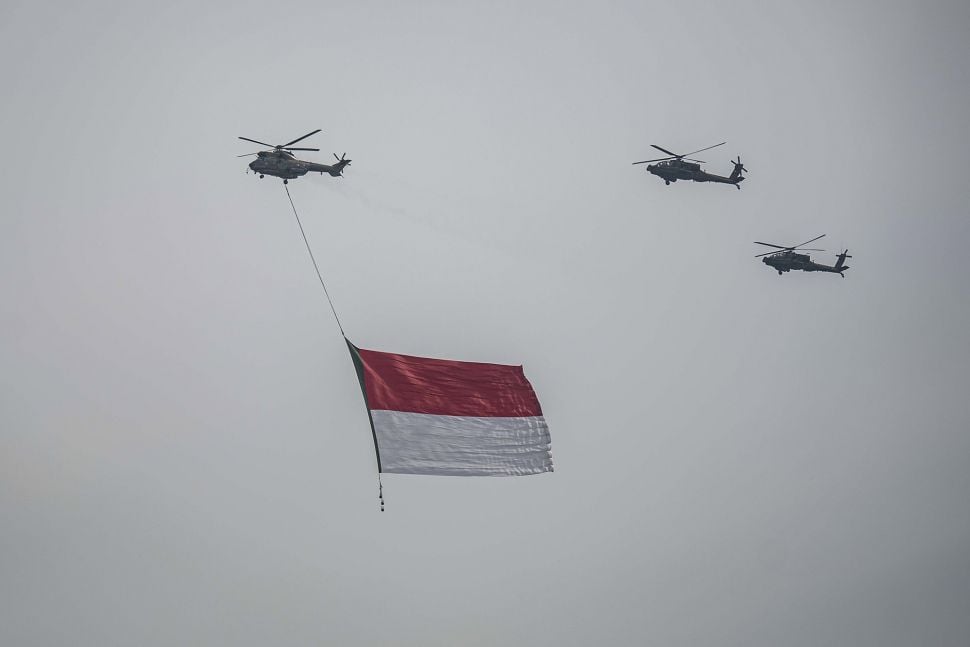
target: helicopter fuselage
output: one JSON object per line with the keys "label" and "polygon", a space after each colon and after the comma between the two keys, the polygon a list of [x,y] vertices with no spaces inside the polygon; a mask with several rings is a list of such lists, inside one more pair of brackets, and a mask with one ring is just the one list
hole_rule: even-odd
{"label": "helicopter fuselage", "polygon": [[739,175],[735,177],[727,177],[709,173],[702,170],[699,164],[677,159],[651,164],[646,167],[647,171],[663,179],[666,184],[680,180],[691,180],[697,182],[711,182],[737,185],[745,179]]}
{"label": "helicopter fuselage", "polygon": [[334,165],[328,165],[315,163],[298,159],[287,151],[262,151],[257,154],[257,158],[248,165],[250,169],[261,176],[265,174],[285,179],[294,179],[302,176],[309,172],[327,173],[335,177],[341,176],[345,163],[339,162]]}
{"label": "helicopter fuselage", "polygon": [[776,270],[780,274],[794,270],[810,272],[825,272],[841,274],[844,278],[843,272],[849,267],[844,265],[845,254],[839,255],[841,260],[834,266],[830,266],[813,262],[808,254],[801,254],[794,252],[780,252],[762,258],[762,262]]}

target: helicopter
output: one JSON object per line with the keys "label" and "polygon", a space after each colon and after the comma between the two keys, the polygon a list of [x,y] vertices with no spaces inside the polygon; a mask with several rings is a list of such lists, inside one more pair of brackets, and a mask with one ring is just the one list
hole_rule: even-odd
{"label": "helicopter", "polygon": [[830,266],[813,262],[808,254],[801,254],[796,251],[825,251],[820,249],[804,248],[804,246],[826,236],[824,234],[798,245],[787,247],[756,241],[755,244],[763,245],[776,248],[781,251],[772,251],[757,255],[756,258],[763,257],[762,262],[776,270],[779,275],[792,270],[800,270],[810,272],[822,272],[839,273],[844,279],[844,271],[850,268],[845,265],[845,260],[853,257],[848,254],[848,249],[837,255],[837,261],[834,266]]}
{"label": "helicopter", "polygon": [[[727,177],[705,172],[699,167],[703,160],[690,159],[688,156],[720,146],[727,142],[723,142],[719,144],[698,150],[687,154],[679,155],[652,143],[651,146],[669,155],[670,157],[634,162],[634,165],[647,163],[647,171],[664,179],[666,185],[679,180],[692,180],[696,182],[711,182],[732,184],[740,190],[740,183],[745,179],[740,173],[748,171],[742,164],[739,155],[737,161],[732,160],[734,171]],[[649,164],[656,161],[658,164]]]}
{"label": "helicopter", "polygon": [[269,150],[237,156],[244,157],[257,154],[257,158],[247,166],[262,179],[266,174],[282,178],[285,185],[290,180],[304,175],[308,172],[328,173],[334,177],[341,177],[344,168],[352,162],[345,158],[346,152],[339,159],[334,153],[337,163],[333,165],[320,164],[297,159],[290,151],[320,151],[316,148],[292,147],[292,145],[322,130],[318,129],[286,144],[273,146],[256,140],[240,136],[239,139],[269,147],[273,150]]}

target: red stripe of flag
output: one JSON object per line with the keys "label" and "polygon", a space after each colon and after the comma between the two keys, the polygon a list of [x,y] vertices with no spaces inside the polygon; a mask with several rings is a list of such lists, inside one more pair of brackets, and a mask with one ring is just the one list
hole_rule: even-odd
{"label": "red stripe of flag", "polygon": [[364,382],[368,405],[371,410],[387,410],[438,415],[492,417],[509,417],[542,416],[542,411],[536,395],[521,366],[516,366],[435,359],[358,349],[363,366]]}

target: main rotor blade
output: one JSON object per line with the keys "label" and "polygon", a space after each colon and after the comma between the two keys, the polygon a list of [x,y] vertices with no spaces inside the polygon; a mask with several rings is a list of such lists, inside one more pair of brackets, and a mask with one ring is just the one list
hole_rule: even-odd
{"label": "main rotor blade", "polygon": [[676,157],[684,157],[658,146],[653,144],[651,144],[651,146],[671,156]]}
{"label": "main rotor blade", "polygon": [[801,247],[804,245],[808,244],[825,236],[825,234],[824,234],[805,242],[795,246],[791,249],[796,249]]}
{"label": "main rotor blade", "polygon": [[699,163],[706,163],[705,161],[691,158],[683,158],[689,161],[691,161]]}
{"label": "main rotor blade", "polygon": [[[797,251],[792,248],[781,248],[778,246],[765,243],[758,243],[761,244],[766,245],[774,247],[779,247],[778,251],[771,251],[760,254],[755,256],[755,258],[768,255],[773,254],[789,251]],[[801,248],[801,249],[796,250],[800,252],[807,251],[814,251],[821,252],[826,250],[821,249],[811,248]]]}
{"label": "main rotor blade", "polygon": [[290,146],[304,139],[321,131],[321,128],[311,132],[288,143],[281,146],[281,148],[285,148]]}
{"label": "main rotor blade", "polygon": [[684,156],[684,157],[688,156],[714,148],[725,144],[727,142],[721,142],[721,143],[694,151],[685,155]]}
{"label": "main rotor blade", "polygon": [[291,147],[284,147],[284,150],[293,151],[318,151],[321,150],[317,148],[313,148]]}
{"label": "main rotor blade", "polygon": [[259,154],[255,152],[253,152],[255,153],[251,153],[242,155],[238,155],[237,158],[238,158],[255,155]]}
{"label": "main rotor blade", "polygon": [[667,157],[665,158],[660,158],[651,160],[647,160],[633,163],[634,165],[639,164],[648,163],[652,162],[663,161],[671,159],[676,159],[676,157]]}
{"label": "main rotor blade", "polygon": [[785,247],[774,244],[771,244],[758,241],[754,241],[755,244],[758,244],[785,250],[792,249],[791,247]]}
{"label": "main rotor blade", "polygon": [[262,142],[248,138],[239,136],[239,139],[247,141],[271,148],[275,148],[275,146],[273,145]]}

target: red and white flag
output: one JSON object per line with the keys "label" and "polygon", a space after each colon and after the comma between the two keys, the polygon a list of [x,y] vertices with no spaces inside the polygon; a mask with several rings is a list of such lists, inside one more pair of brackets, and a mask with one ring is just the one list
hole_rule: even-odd
{"label": "red and white flag", "polygon": [[348,342],[369,413],[380,473],[393,473],[474,476],[506,476],[534,474],[553,471],[550,434],[535,393],[520,366],[433,359],[360,349]]}

